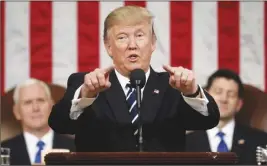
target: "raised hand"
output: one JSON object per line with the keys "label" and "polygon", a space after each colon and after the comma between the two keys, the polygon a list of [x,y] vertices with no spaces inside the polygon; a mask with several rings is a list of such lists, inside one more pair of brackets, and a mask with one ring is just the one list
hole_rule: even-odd
{"label": "raised hand", "polygon": [[90,98],[98,96],[97,95],[97,94],[107,89],[111,86],[111,84],[109,80],[109,75],[112,70],[113,70],[113,66],[103,69],[96,68],[94,71],[89,73],[84,76],[84,81],[83,85],[81,89],[81,96],[84,97]]}
{"label": "raised hand", "polygon": [[193,72],[192,71],[182,67],[172,67],[168,65],[163,65],[163,69],[167,71],[170,75],[169,83],[173,88],[178,90],[182,92],[185,95],[190,95],[195,93],[196,92],[197,92],[198,87],[195,81],[195,77]]}

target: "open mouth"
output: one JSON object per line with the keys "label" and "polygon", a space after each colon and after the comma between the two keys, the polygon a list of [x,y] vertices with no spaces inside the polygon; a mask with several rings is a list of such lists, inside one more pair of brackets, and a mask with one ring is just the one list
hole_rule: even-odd
{"label": "open mouth", "polygon": [[136,54],[130,54],[132,55],[128,56],[128,59],[132,62],[137,61],[137,60],[139,56]]}

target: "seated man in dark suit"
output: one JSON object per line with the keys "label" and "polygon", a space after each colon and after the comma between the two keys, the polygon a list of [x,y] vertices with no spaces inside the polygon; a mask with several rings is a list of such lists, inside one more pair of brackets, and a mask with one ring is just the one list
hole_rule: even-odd
{"label": "seated man in dark suit", "polygon": [[[156,38],[153,26],[153,18],[149,11],[145,8],[136,6],[123,6],[112,11],[105,20],[104,26],[104,41],[105,47],[109,55],[113,59],[114,66],[103,69],[96,69],[92,71],[81,73],[75,73],[70,76],[68,80],[68,86],[65,95],[59,102],[54,105],[49,118],[49,124],[54,130],[60,133],[71,134],[75,134],[75,140],[77,151],[141,151],[184,151],[185,147],[185,133],[186,129],[208,129],[217,125],[219,120],[219,113],[217,105],[210,95],[197,85],[193,72],[182,67],[163,66],[167,72],[155,72],[150,65],[151,56],[156,47]],[[140,69],[143,71],[144,85],[141,89],[141,115],[137,113],[136,90],[130,83],[130,75],[134,69]],[[139,144],[140,130],[143,134],[143,143]],[[143,125],[141,131],[138,126],[140,119]]]}
{"label": "seated man in dark suit", "polygon": [[13,112],[17,120],[21,121],[23,133],[10,139],[6,140],[1,143],[1,147],[10,148],[11,152],[10,157],[10,161],[11,165],[30,165],[36,163],[41,163],[41,150],[45,151],[53,149],[68,149],[71,151],[75,150],[74,140],[68,137],[54,133],[52,129],[48,126],[48,117],[51,111],[52,105],[53,103],[50,90],[48,86],[43,82],[39,80],[33,79],[29,79],[19,85],[15,88],[13,97],[14,101]]}
{"label": "seated man in dark suit", "polygon": [[240,164],[256,164],[256,150],[257,146],[265,146],[267,143],[267,133],[236,123],[235,119],[235,115],[239,112],[242,106],[243,102],[243,98],[244,88],[240,78],[237,74],[230,70],[221,69],[213,73],[209,78],[207,83],[206,90],[213,96],[219,107],[220,115],[220,119],[219,123],[216,127],[206,131],[195,131],[191,133],[186,136],[186,147],[187,151],[195,151],[199,152],[203,151],[222,152],[226,152],[230,151],[234,152],[238,155]]}

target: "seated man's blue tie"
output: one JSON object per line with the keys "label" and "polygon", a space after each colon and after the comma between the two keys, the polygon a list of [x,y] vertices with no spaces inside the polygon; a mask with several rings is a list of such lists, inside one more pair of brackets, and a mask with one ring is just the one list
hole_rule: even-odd
{"label": "seated man's blue tie", "polygon": [[227,146],[224,140],[224,135],[226,135],[222,132],[218,132],[217,135],[218,136],[219,136],[221,140],[218,146],[217,151],[218,152],[228,152],[229,151]]}
{"label": "seated man's blue tie", "polygon": [[138,115],[136,96],[136,90],[130,85],[132,84],[128,84],[126,85],[129,89],[126,96],[126,100],[128,104],[128,109],[130,114],[132,118],[132,125],[133,123],[135,127],[136,125],[136,128],[134,130],[134,134],[135,136],[138,132],[138,120],[139,116]]}
{"label": "seated man's blue tie", "polygon": [[43,150],[45,143],[42,141],[38,141],[37,145],[38,149],[38,150],[36,154],[35,161],[35,163],[41,163],[41,151]]}

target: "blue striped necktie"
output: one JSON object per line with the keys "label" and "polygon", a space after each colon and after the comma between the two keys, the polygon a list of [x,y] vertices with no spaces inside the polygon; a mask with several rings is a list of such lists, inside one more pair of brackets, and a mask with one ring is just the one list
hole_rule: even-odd
{"label": "blue striped necktie", "polygon": [[131,84],[127,84],[126,87],[130,88],[129,89],[126,96],[126,100],[128,104],[128,110],[132,118],[132,123],[135,127],[134,130],[134,134],[135,136],[138,132],[138,122],[139,118],[137,110],[136,92],[135,88],[132,87]]}
{"label": "blue striped necktie", "polygon": [[221,140],[217,148],[217,152],[228,152],[228,148],[224,140],[224,136],[225,134],[224,133],[220,131],[220,132],[217,133],[217,136],[219,136]]}

